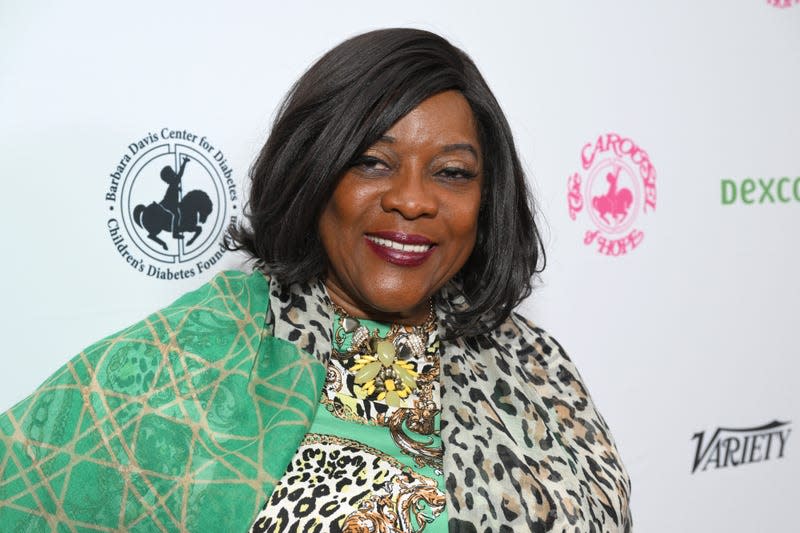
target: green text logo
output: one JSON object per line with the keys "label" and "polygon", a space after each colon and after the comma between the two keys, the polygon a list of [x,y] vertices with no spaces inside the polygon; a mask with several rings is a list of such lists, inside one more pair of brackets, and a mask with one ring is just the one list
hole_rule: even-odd
{"label": "green text logo", "polygon": [[721,179],[721,204],[728,205],[738,203],[749,204],[767,204],[800,202],[800,178],[780,177],[782,178],[746,178],[739,182],[729,179]]}

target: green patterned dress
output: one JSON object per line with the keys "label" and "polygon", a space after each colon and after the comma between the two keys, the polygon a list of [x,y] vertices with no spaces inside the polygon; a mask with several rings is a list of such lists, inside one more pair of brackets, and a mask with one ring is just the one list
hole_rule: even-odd
{"label": "green patterned dress", "polygon": [[[358,321],[337,315],[334,321],[334,343],[324,388],[310,430],[251,529],[252,533],[293,531],[304,532],[353,531],[440,532],[447,531],[440,426],[439,371],[439,342],[434,333],[425,332],[426,340],[415,353],[404,342],[413,328],[402,328],[365,320]],[[350,321],[352,331],[346,332],[345,319]]]}

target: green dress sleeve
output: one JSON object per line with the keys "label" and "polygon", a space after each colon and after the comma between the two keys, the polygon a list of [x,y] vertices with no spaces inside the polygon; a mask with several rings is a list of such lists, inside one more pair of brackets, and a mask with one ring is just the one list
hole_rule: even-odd
{"label": "green dress sleeve", "polygon": [[274,487],[310,425],[325,375],[320,363],[288,342],[272,337],[268,322],[269,282],[261,273],[226,272],[160,311],[118,333],[97,342],[74,357],[28,397],[0,416],[0,525],[7,531],[245,531]]}

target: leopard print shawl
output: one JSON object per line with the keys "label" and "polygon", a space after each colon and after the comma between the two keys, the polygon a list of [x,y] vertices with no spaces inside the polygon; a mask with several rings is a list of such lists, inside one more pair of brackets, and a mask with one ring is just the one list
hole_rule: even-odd
{"label": "leopard print shawl", "polygon": [[[574,365],[556,339],[515,313],[490,334],[444,342],[441,365],[443,466],[445,475],[450,532],[626,532],[632,529],[629,504],[630,482],[607,425],[597,411]],[[332,311],[327,293],[321,281],[285,288],[273,280],[270,284],[270,310],[266,320],[274,336],[290,341],[327,366],[331,345]],[[440,338],[445,335],[440,315]]]}

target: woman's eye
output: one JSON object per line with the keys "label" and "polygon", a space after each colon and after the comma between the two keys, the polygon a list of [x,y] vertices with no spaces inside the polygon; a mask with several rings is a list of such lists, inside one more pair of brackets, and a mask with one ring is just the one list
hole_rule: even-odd
{"label": "woman's eye", "polygon": [[474,178],[477,174],[470,170],[458,167],[447,167],[441,170],[440,170],[438,174],[448,179],[463,180],[468,180]]}
{"label": "woman's eye", "polygon": [[385,162],[378,158],[371,156],[361,156],[353,162],[352,166],[368,171],[385,170],[389,168]]}

